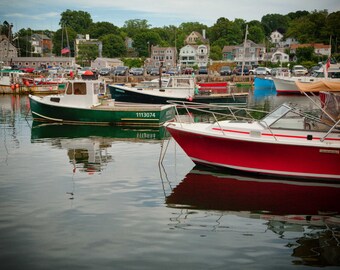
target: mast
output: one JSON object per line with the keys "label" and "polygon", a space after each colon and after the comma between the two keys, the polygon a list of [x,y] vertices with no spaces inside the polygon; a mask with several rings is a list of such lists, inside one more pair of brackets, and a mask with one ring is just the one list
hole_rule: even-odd
{"label": "mast", "polygon": [[248,32],[248,23],[246,26],[245,38],[244,41],[243,56],[242,67],[241,72],[241,76],[243,76],[243,72],[245,63],[245,58],[246,48],[246,44]]}
{"label": "mast", "polygon": [[67,42],[67,47],[69,50],[68,54],[70,58],[70,51],[69,42],[67,30],[67,27],[65,27],[66,40]]}

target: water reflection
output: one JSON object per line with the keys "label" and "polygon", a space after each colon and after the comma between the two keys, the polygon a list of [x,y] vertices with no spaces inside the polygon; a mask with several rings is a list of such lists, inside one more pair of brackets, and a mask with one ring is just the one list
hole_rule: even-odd
{"label": "water reflection", "polygon": [[113,126],[88,126],[68,125],[48,123],[42,123],[33,121],[31,133],[31,143],[49,143],[55,148],[66,149],[68,158],[73,167],[73,171],[78,171],[90,173],[101,172],[109,162],[113,161],[112,156],[108,154],[107,149],[111,147],[113,142],[122,140],[134,142],[143,141],[141,142],[155,143],[169,136],[169,135],[164,127],[156,128],[132,128]]}
{"label": "water reflection", "polygon": [[[231,216],[244,217],[265,222],[267,229],[278,235],[278,237],[287,241],[286,246],[292,250],[293,263],[314,266],[340,266],[340,206],[338,202],[340,195],[340,183],[324,183],[301,181],[293,181],[276,178],[258,178],[251,176],[222,172],[218,170],[210,170],[194,167],[166,198],[166,204],[172,208],[181,209],[181,214],[172,220],[171,227],[178,229],[192,230],[200,228],[223,231],[236,230],[241,231],[245,228],[240,228],[235,225]],[[244,233],[248,235],[249,231],[245,229]]]}

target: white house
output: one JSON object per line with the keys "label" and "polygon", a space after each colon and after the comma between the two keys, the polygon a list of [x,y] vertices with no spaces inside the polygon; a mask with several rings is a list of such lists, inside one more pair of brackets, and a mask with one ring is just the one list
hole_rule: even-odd
{"label": "white house", "polygon": [[270,35],[270,37],[271,43],[276,44],[278,47],[283,38],[283,33],[282,35],[279,31],[275,30],[277,31],[273,31]]}
{"label": "white house", "polygon": [[183,47],[180,49],[179,58],[179,63],[183,66],[192,66],[196,65],[201,66],[207,66],[209,61],[209,57],[210,49],[209,45],[206,45],[203,44],[199,45],[187,45]]}
{"label": "white house", "polygon": [[124,65],[122,61],[116,58],[102,58],[98,57],[93,61],[91,63],[91,67],[93,68],[100,69],[106,67],[112,67],[122,66]]}
{"label": "white house", "polygon": [[276,63],[280,62],[281,63],[285,63],[289,62],[289,55],[285,53],[280,51],[277,51],[272,54],[271,61],[272,63]]}

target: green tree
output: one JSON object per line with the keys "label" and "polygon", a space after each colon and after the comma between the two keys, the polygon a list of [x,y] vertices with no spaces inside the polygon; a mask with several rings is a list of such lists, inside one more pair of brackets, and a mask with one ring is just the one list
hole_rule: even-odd
{"label": "green tree", "polygon": [[310,61],[311,60],[314,53],[314,48],[310,46],[310,47],[297,48],[296,52],[296,56],[298,60],[298,64],[299,63],[306,61]]}
{"label": "green tree", "polygon": [[91,61],[95,60],[98,56],[98,49],[97,45],[91,44],[80,44],[78,47],[79,52],[78,50],[77,62],[82,63],[83,66],[90,66],[91,62]]}
{"label": "green tree", "polygon": [[207,30],[208,28],[207,26],[198,22],[185,22],[187,23],[183,23],[177,28],[186,35],[187,35],[194,31],[201,33],[203,29]]}
{"label": "green tree", "polygon": [[148,31],[146,32],[142,32],[136,35],[133,42],[133,46],[137,52],[140,57],[149,57],[150,52],[149,51],[150,47],[154,45],[158,45],[161,43],[161,39],[158,33],[152,31]]}
{"label": "green tree", "polygon": [[256,43],[264,43],[265,39],[265,34],[263,29],[261,25],[259,24],[252,24],[254,25],[250,25],[248,30],[249,32],[249,34],[248,39],[249,39]]}
{"label": "green tree", "polygon": [[309,20],[307,16],[292,20],[286,34],[287,37],[293,37],[297,39],[300,43],[308,43],[314,40],[314,36],[313,33],[316,27],[314,23]]}
{"label": "green tree", "polygon": [[212,46],[211,45],[210,54],[210,58],[213,60],[221,60],[222,58],[222,50],[220,46],[216,45]]}
{"label": "green tree", "polygon": [[213,26],[209,28],[208,33],[209,38],[210,42],[214,43],[215,41],[223,39],[226,40],[227,36],[231,33],[232,26],[232,22],[230,21],[226,18],[220,17]]}
{"label": "green tree", "polygon": [[27,29],[21,28],[14,36],[14,42],[13,42],[18,49],[18,56],[21,57],[28,57],[32,55],[33,49],[30,39],[33,32],[32,29],[28,28]]}
{"label": "green tree", "polygon": [[122,28],[123,31],[126,32],[127,36],[132,38],[133,40],[134,38],[134,37],[142,31],[145,31],[149,29],[151,25],[149,24],[147,20],[143,19],[134,19],[130,20],[126,20]]}
{"label": "green tree", "polygon": [[104,57],[114,58],[115,57],[120,57],[125,56],[127,51],[124,40],[121,36],[112,34],[108,34],[108,35],[103,36],[99,39],[102,41],[103,45],[103,51],[102,53]]}
{"label": "green tree", "polygon": [[91,16],[88,12],[82,11],[73,11],[69,9],[67,9],[67,10],[61,13],[61,18],[59,24],[61,27],[66,26],[72,28],[76,33],[81,34],[86,34],[86,30],[91,26],[93,22]]}
{"label": "green tree", "polygon": [[264,28],[265,34],[267,36],[269,36],[273,31],[277,30],[281,33],[284,34],[286,31],[288,27],[289,19],[287,16],[279,14],[268,14],[264,16],[263,16],[261,20],[261,22]]}
{"label": "green tree", "polygon": [[120,35],[120,31],[119,27],[116,26],[111,23],[107,22],[99,22],[91,24],[87,30],[88,34],[89,32],[91,36],[91,38],[97,39],[103,36],[110,34]]}
{"label": "green tree", "polygon": [[330,38],[332,47],[332,52],[337,53],[339,52],[338,41],[338,37],[340,37],[340,11],[336,11],[338,12],[330,13],[326,19],[326,29],[327,33]]}

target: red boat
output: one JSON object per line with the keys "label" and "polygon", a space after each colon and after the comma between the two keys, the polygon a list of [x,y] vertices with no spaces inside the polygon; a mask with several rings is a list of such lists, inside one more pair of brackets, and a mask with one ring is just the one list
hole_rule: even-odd
{"label": "red boat", "polygon": [[[206,123],[193,123],[173,122],[165,124],[167,129],[175,140],[195,163],[218,167],[235,169],[255,173],[303,178],[340,179],[340,138],[339,119],[331,117],[325,110],[320,107],[320,117],[316,117],[310,114],[303,114],[300,109],[283,103],[281,106],[260,120],[243,117],[252,114],[255,110],[244,109],[242,114],[236,115],[241,112],[240,108],[235,108],[228,106],[228,110],[234,112],[221,118],[226,119],[233,119]],[[334,116],[339,117],[340,110],[337,106]],[[218,119],[222,114],[210,113],[214,114],[212,119]],[[327,120],[321,115],[328,115]]]}
{"label": "red boat", "polygon": [[227,93],[228,91],[228,82],[224,81],[226,82],[198,82],[197,84],[199,87],[199,91],[210,91],[213,93]]}

